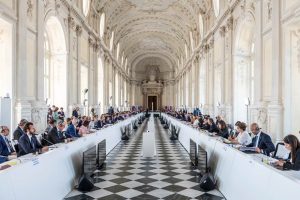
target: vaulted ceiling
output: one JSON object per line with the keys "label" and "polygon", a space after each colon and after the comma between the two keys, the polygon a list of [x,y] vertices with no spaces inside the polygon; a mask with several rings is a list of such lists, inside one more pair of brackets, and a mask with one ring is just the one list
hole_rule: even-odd
{"label": "vaulted ceiling", "polygon": [[108,45],[113,30],[114,32],[114,47],[120,42],[120,55],[124,52],[125,57],[127,57],[129,66],[132,71],[137,71],[141,72],[148,65],[158,64],[160,70],[165,71],[175,71],[175,67],[177,67],[178,59],[185,56],[185,45],[187,45],[190,52],[190,32],[192,32],[194,42],[198,44],[199,38],[199,14],[205,5],[202,0],[101,0],[96,3],[96,9],[106,13],[106,22],[105,37],[104,39]]}

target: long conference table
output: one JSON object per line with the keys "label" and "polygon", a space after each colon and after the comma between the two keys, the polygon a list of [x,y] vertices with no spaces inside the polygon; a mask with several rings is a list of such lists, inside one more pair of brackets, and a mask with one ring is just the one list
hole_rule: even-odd
{"label": "long conference table", "polygon": [[246,154],[222,142],[215,137],[211,137],[203,131],[198,130],[169,115],[162,113],[162,115],[174,125],[180,128],[178,140],[189,153],[190,146],[190,139],[194,140],[199,145],[207,151],[208,157],[208,166],[212,168],[212,173],[217,181],[218,188],[228,200],[277,200],[300,199],[300,171],[281,171],[261,161],[265,156],[261,154]]}
{"label": "long conference table", "polygon": [[135,120],[143,114],[138,114],[116,124],[100,130],[94,133],[78,139],[75,141],[65,144],[58,144],[56,148],[45,153],[35,156],[31,154],[20,157],[21,163],[1,171],[0,172],[0,200],[18,200],[22,199],[31,200],[61,200],[74,188],[81,173],[82,159],[82,152],[106,139],[106,152],[109,153],[121,140],[121,133],[120,128],[132,123],[133,120]]}

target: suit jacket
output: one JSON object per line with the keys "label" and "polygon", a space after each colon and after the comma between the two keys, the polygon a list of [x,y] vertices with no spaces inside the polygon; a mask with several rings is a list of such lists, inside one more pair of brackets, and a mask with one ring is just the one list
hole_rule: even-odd
{"label": "suit jacket", "polygon": [[32,145],[29,138],[27,134],[23,134],[19,140],[19,154],[20,156],[35,152],[42,148],[42,146],[37,139],[35,135],[32,135],[31,140],[34,145]]}
{"label": "suit jacket", "polygon": [[66,132],[66,134],[72,137],[80,137],[80,136],[77,132],[75,126],[72,124],[70,124],[67,129]]}
{"label": "suit jacket", "polygon": [[218,135],[222,137],[227,139],[229,137],[229,133],[228,128],[224,128],[226,129],[220,129]]}
{"label": "suit jacket", "polygon": [[283,168],[287,170],[295,170],[299,171],[300,169],[300,147],[296,152],[296,158],[294,162],[293,163],[289,162],[284,163]]}
{"label": "suit jacket", "polygon": [[[262,132],[261,131],[258,143],[258,148],[262,149],[264,154],[268,155],[269,156],[271,152],[275,151],[275,147],[272,141],[270,136],[269,135]],[[253,138],[251,143],[247,146],[250,147],[254,147],[256,144],[256,140],[257,139]]]}
{"label": "suit jacket", "polygon": [[13,139],[15,140],[19,140],[22,135],[26,133],[18,126],[14,132],[13,135]]}
{"label": "suit jacket", "polygon": [[214,132],[219,133],[219,129],[217,127],[215,123],[214,122],[211,126],[210,124],[208,131],[212,133]]}
{"label": "suit jacket", "polygon": [[6,143],[3,137],[0,135],[0,155],[3,156],[7,156],[11,154],[7,145],[6,144]]}
{"label": "suit jacket", "polygon": [[57,129],[57,127],[52,127],[54,128],[51,128],[48,134],[48,140],[53,144],[55,144],[63,142],[64,138],[63,139],[63,135],[59,135],[59,133]]}
{"label": "suit jacket", "polygon": [[0,154],[0,164],[5,162],[8,161],[8,157],[4,156],[1,156]]}
{"label": "suit jacket", "polygon": [[72,115],[73,116],[77,118],[78,118],[78,112],[75,110],[73,110]]}

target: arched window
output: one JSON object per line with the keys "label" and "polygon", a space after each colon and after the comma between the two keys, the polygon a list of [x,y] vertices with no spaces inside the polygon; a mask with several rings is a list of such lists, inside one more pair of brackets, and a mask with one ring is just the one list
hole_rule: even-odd
{"label": "arched window", "polygon": [[[15,113],[13,109],[15,105],[14,104],[14,100],[15,98],[13,90],[13,59],[14,45],[13,38],[15,34],[14,33],[14,28],[13,24],[8,21],[0,16],[0,70],[2,77],[1,75],[0,82],[0,97],[6,97],[7,95],[11,98],[12,102],[10,107],[6,107],[0,111],[5,115],[5,119],[1,118],[1,123],[0,125],[4,125],[8,126],[8,128],[12,129],[15,124],[12,119],[16,118],[14,113]],[[28,89],[29,87],[27,84],[27,88],[22,88],[24,89]]]}
{"label": "arched window", "polygon": [[248,104],[252,102],[253,98],[254,88],[254,31],[255,23],[253,15],[248,12],[245,18],[239,25],[237,29],[236,41],[235,46],[234,69],[234,96],[237,98],[234,98],[234,122],[239,120],[244,122],[249,123],[249,116],[247,116],[247,108]]}
{"label": "arched window", "polygon": [[[81,64],[80,73],[80,84],[81,98],[81,102],[86,108],[88,105],[88,96],[86,92],[85,92],[88,87],[88,68],[85,64]],[[87,110],[85,110],[85,114],[87,114]]]}
{"label": "arched window", "polygon": [[48,103],[56,106],[61,107],[67,108],[67,78],[66,74],[67,64],[67,58],[65,36],[61,24],[57,17],[52,16],[45,22],[44,43],[44,84],[45,82],[44,89],[44,97],[49,99]]}
{"label": "arched window", "polygon": [[203,58],[200,63],[199,78],[199,91],[200,89],[199,93],[200,97],[199,100],[200,100],[199,104],[202,105],[201,107],[206,104],[206,70],[205,61]]}
{"label": "arched window", "polygon": [[117,72],[115,75],[115,104],[118,108],[119,106],[119,76]]}
{"label": "arched window", "polygon": [[185,45],[185,51],[186,61],[188,58],[188,48],[186,43]]}
{"label": "arched window", "polygon": [[120,48],[120,44],[118,42],[117,46],[116,55],[116,59],[118,62],[119,58],[119,54]]}
{"label": "arched window", "polygon": [[218,17],[220,12],[220,0],[213,0],[213,5],[215,16]]}
{"label": "arched window", "polygon": [[84,16],[87,16],[89,12],[90,6],[90,0],[82,0],[82,4],[83,12]]}
{"label": "arched window", "polygon": [[100,17],[100,37],[103,37],[105,29],[105,13],[102,13]]}
{"label": "arched window", "polygon": [[49,45],[49,39],[46,32],[44,32],[44,98],[48,100],[50,97],[50,67],[51,53]]}
{"label": "arched window", "polygon": [[110,50],[111,52],[113,48],[114,36],[114,30],[111,35],[110,42]]}
{"label": "arched window", "polygon": [[189,106],[189,94],[190,96],[189,91],[189,80],[187,72],[185,75],[185,89],[184,87],[185,91],[185,96],[186,94],[185,98],[186,96],[185,102],[186,100],[185,105],[188,106]]}
{"label": "arched window", "polygon": [[190,40],[191,48],[192,52],[194,49],[194,44],[193,35],[191,31],[190,32]]}
{"label": "arched window", "polygon": [[104,80],[104,73],[103,62],[101,57],[99,57],[98,60],[98,101],[100,105],[101,113],[105,111],[103,109],[104,105],[104,84],[103,86]]}
{"label": "arched window", "polygon": [[199,14],[199,26],[200,38],[200,42],[201,40],[204,36],[204,23],[203,18],[201,14]]}

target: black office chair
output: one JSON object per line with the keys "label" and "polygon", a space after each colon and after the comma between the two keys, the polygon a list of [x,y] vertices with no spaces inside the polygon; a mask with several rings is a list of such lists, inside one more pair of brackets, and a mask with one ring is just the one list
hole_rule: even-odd
{"label": "black office chair", "polygon": [[283,146],[284,148],[284,143],[282,142],[278,142],[276,145],[275,152],[274,150],[273,158],[277,158],[278,148],[279,150],[280,146]]}

